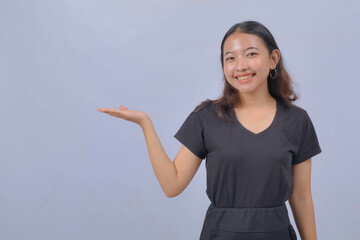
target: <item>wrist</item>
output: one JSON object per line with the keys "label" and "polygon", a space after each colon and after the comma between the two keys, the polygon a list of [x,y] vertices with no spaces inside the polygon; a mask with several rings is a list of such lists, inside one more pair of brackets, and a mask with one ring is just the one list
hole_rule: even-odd
{"label": "wrist", "polygon": [[147,115],[146,117],[142,119],[139,123],[140,127],[143,128],[147,125],[151,124],[152,123],[151,118]]}

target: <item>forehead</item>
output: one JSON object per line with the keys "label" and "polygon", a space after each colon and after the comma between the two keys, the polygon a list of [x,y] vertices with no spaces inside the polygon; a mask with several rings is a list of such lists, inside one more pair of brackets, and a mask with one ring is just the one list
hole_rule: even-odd
{"label": "forehead", "polygon": [[241,51],[249,47],[255,47],[261,50],[266,50],[266,47],[264,41],[259,37],[253,34],[234,32],[225,40],[223,52],[230,51]]}

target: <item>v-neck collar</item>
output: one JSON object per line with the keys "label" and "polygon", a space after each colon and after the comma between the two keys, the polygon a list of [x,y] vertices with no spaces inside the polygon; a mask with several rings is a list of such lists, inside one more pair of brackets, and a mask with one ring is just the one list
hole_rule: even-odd
{"label": "v-neck collar", "polygon": [[255,133],[251,131],[244,127],[238,119],[237,117],[234,109],[232,109],[231,113],[236,125],[246,134],[254,138],[259,138],[268,134],[275,126],[279,117],[280,108],[280,104],[278,99],[274,99],[276,100],[276,112],[272,122],[271,123],[267,128],[262,131],[258,133]]}

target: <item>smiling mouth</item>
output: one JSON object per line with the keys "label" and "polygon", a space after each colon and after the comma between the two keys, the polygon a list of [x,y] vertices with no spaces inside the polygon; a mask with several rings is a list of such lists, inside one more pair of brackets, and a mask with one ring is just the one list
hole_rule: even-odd
{"label": "smiling mouth", "polygon": [[252,75],[248,75],[240,77],[237,77],[235,78],[241,82],[246,81],[253,77],[254,76],[256,75],[254,74],[250,74]]}

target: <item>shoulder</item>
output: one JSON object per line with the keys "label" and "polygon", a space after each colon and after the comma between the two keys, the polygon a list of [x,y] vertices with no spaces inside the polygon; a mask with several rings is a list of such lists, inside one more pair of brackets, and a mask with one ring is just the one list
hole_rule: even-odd
{"label": "shoulder", "polygon": [[202,114],[207,114],[215,109],[217,104],[212,100],[207,99],[196,106],[191,113],[194,114],[198,113],[199,114],[204,115]]}
{"label": "shoulder", "polygon": [[216,109],[218,104],[213,101],[209,100],[206,100],[195,106],[195,107],[191,113],[190,112],[190,116],[191,118],[195,118],[199,121],[204,125],[209,126],[209,124],[211,125],[215,123],[217,118],[217,111]]}
{"label": "shoulder", "polygon": [[303,108],[293,103],[289,103],[285,101],[281,100],[279,100],[283,109],[284,115],[289,118],[296,119],[300,119],[302,120],[308,117],[308,115],[307,111]]}
{"label": "shoulder", "polygon": [[297,132],[302,130],[303,126],[305,123],[310,121],[310,118],[306,110],[306,109],[303,108],[293,103],[289,103],[282,100],[280,100],[281,104],[281,118],[280,116],[281,125],[283,125],[283,128],[290,129],[294,132]]}

